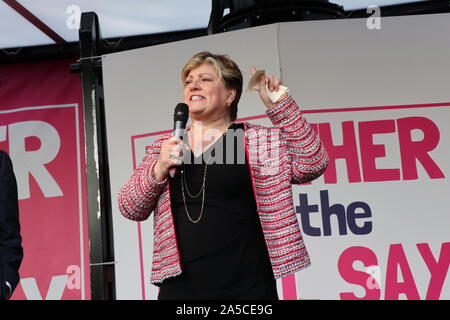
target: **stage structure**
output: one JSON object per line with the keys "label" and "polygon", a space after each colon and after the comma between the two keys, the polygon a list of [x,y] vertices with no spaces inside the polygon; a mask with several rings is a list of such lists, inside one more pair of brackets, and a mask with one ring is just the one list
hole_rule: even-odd
{"label": "stage structure", "polygon": [[107,145],[104,108],[102,72],[100,51],[101,33],[98,18],[95,13],[86,13],[82,15],[79,33],[80,41],[80,58],[78,64],[71,65],[71,72],[80,72],[82,81],[85,133],[86,164],[89,225],[91,280],[92,299],[115,299],[114,262],[114,244],[112,232],[110,183],[109,182],[108,150]]}
{"label": "stage structure", "polygon": [[[139,41],[122,42],[118,39],[115,45],[105,45],[105,41],[101,38],[100,26],[97,16],[94,12],[83,13],[81,18],[79,63],[71,66],[71,72],[80,72],[83,83],[83,94],[86,140],[86,158],[88,181],[89,226],[91,251],[91,273],[92,299],[115,299],[117,295],[116,290],[116,284],[117,278],[113,223],[112,213],[114,204],[115,190],[111,188],[108,153],[108,148],[103,87],[103,55],[110,53],[199,36],[210,35],[283,21],[332,19],[337,20],[348,18],[369,16],[363,10],[351,12],[344,12],[341,7],[325,1],[283,1],[285,7],[275,6],[274,1],[255,1],[214,1],[209,25],[207,29],[172,35],[160,41],[154,40],[152,44],[143,38]],[[430,12],[447,12],[449,7],[447,1],[437,1],[432,4],[423,0],[420,5],[427,7]],[[406,14],[417,14],[425,11],[419,9],[419,5],[408,4],[404,6]],[[390,6],[381,12],[386,16],[399,10],[400,6]],[[227,9],[229,14],[223,15]]]}

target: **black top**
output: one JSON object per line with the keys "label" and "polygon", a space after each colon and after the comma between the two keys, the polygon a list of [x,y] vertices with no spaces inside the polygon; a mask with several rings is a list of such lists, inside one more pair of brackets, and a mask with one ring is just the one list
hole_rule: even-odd
{"label": "black top", "polygon": [[[161,285],[158,299],[278,299],[275,281],[256,206],[249,169],[245,153],[243,124],[232,124],[228,129],[226,134],[196,158],[189,150],[185,156],[184,165],[179,168],[176,175],[169,183],[172,208],[181,262],[182,271],[181,275],[164,280]],[[203,195],[201,189],[205,173],[206,162],[209,162],[206,170],[204,207],[202,216],[198,223],[191,222],[187,216],[182,192],[181,183],[185,178],[184,195],[187,209],[192,220],[198,220],[201,211]],[[198,197],[191,198],[187,191],[193,196]]]}

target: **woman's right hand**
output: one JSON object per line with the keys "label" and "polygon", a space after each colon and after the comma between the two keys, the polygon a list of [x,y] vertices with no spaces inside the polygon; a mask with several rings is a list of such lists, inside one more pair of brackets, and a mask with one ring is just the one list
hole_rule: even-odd
{"label": "woman's right hand", "polygon": [[182,140],[176,137],[172,137],[162,142],[161,146],[159,158],[156,163],[154,167],[153,174],[155,179],[159,182],[164,181],[169,175],[171,168],[182,165],[183,149],[183,144]]}
{"label": "woman's right hand", "polygon": [[[282,80],[272,75],[262,75],[259,80],[259,94],[262,101],[267,108],[271,108],[273,106],[277,103],[285,99],[288,95],[285,93],[276,101],[272,102],[267,93],[266,88],[266,82],[267,84],[267,89],[271,92],[277,92],[282,84]],[[251,69],[252,76],[257,70],[254,65]]]}

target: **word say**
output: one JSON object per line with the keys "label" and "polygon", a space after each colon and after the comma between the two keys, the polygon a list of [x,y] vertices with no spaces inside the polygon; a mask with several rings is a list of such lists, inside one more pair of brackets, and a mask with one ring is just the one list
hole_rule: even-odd
{"label": "word say", "polygon": [[[418,300],[421,298],[405,253],[402,244],[390,244],[387,261],[384,286],[381,286],[381,275],[374,277],[370,273],[354,269],[353,266],[354,262],[360,261],[367,267],[379,266],[377,255],[369,248],[362,246],[356,246],[350,247],[343,251],[338,262],[338,269],[341,276],[346,282],[361,286],[365,291],[365,296],[359,297],[352,292],[344,292],[340,293],[340,298],[344,300],[356,299],[361,300],[377,300],[381,299],[381,292],[384,287],[384,300],[398,300],[400,295],[404,295],[407,299]],[[441,245],[440,253],[438,258],[434,257],[427,243],[422,243],[416,244],[419,254],[430,273],[430,277],[426,294],[425,299],[430,300],[435,300],[439,299],[444,285],[450,264],[450,242],[446,242]],[[399,269],[401,272],[402,281],[399,281]],[[380,283],[374,284],[374,280]]]}

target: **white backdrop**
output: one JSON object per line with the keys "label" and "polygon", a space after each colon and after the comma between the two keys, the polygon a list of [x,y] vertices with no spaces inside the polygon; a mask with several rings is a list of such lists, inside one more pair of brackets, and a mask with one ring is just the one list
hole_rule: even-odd
{"label": "white backdrop", "polygon": [[[382,18],[382,30],[368,30],[365,19],[335,20],[281,23],[107,55],[103,57],[106,111],[113,205],[117,299],[156,299],[157,288],[149,283],[152,252],[152,217],[141,224],[127,220],[120,215],[115,196],[145,154],[145,149],[160,133],[171,129],[173,108],[182,98],[180,70],[189,57],[201,50],[228,54],[239,64],[247,84],[252,65],[281,77],[298,103],[303,107],[305,117],[316,126],[322,138],[329,146],[333,164],[322,177],[310,184],[294,187],[294,201],[313,266],[278,282],[279,296],[286,299],[343,299],[347,298],[396,299],[450,298],[450,283],[447,273],[450,262],[449,211],[446,200],[450,187],[447,177],[450,173],[450,130],[446,124],[450,116],[450,43],[445,40],[450,30],[450,14]],[[244,93],[240,102],[238,117],[270,126],[258,95]],[[333,178],[334,163],[336,167],[335,182]]]}

